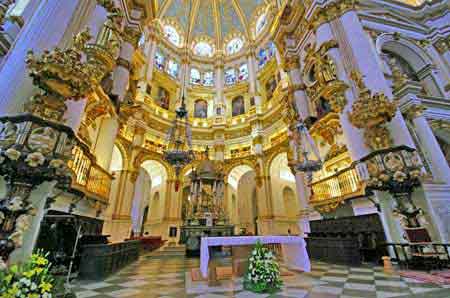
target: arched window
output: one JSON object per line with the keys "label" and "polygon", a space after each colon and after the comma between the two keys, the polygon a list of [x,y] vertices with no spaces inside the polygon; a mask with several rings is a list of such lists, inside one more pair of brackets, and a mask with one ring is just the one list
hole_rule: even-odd
{"label": "arched window", "polygon": [[238,52],[242,49],[244,43],[242,39],[238,37],[236,37],[228,42],[226,46],[226,52],[229,56],[230,55],[234,54]]}
{"label": "arched window", "polygon": [[176,78],[178,77],[179,65],[175,61],[171,60],[168,61],[167,73],[173,77]]}
{"label": "arched window", "polygon": [[181,45],[181,41],[179,33],[177,31],[174,27],[169,25],[165,25],[164,28],[164,36],[171,42],[178,47]]}
{"label": "arched window", "polygon": [[208,104],[206,100],[200,99],[196,101],[194,105],[194,117],[199,118],[207,118],[207,116]]}
{"label": "arched window", "polygon": [[214,75],[212,71],[208,71],[204,73],[203,78],[203,85],[206,86],[213,86],[214,84]]}
{"label": "arched window", "polygon": [[234,68],[230,68],[230,69],[225,70],[224,77],[225,75],[225,84],[228,85],[234,84],[236,81],[236,70]]}
{"label": "arched window", "polygon": [[195,54],[199,56],[204,56],[211,57],[213,54],[213,50],[212,46],[208,43],[203,41],[199,42],[194,46],[194,54]]}
{"label": "arched window", "polygon": [[165,58],[163,54],[158,51],[155,54],[155,62],[154,62],[156,67],[160,70],[164,70],[165,62]]}
{"label": "arched window", "polygon": [[241,81],[247,80],[249,75],[248,68],[247,64],[242,64],[239,68],[239,74],[238,78],[240,82]]}
{"label": "arched window", "polygon": [[201,75],[199,70],[195,68],[191,68],[190,75],[190,80],[191,84],[200,84],[201,82]]}
{"label": "arched window", "polygon": [[256,25],[255,30],[256,36],[258,36],[264,28],[267,22],[267,18],[266,14],[263,14],[259,16],[256,22]]}
{"label": "arched window", "polygon": [[236,116],[243,114],[245,114],[245,109],[244,98],[241,96],[236,96],[232,101],[232,115],[233,117]]}
{"label": "arched window", "polygon": [[168,110],[169,108],[170,103],[170,99],[169,94],[167,90],[161,87],[158,89],[158,93],[157,104],[161,107]]}

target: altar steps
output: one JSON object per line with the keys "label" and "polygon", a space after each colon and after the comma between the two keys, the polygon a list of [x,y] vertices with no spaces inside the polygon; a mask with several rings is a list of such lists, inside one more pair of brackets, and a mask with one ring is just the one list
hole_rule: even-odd
{"label": "altar steps", "polygon": [[151,253],[150,256],[160,257],[164,257],[169,256],[167,257],[174,256],[185,256],[186,252],[186,249],[184,245],[166,245]]}

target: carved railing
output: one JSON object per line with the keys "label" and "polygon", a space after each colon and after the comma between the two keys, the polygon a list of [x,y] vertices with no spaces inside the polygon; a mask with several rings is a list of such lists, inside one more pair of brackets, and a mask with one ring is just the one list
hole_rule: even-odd
{"label": "carved railing", "polygon": [[365,195],[365,183],[360,180],[355,167],[351,167],[340,171],[326,178],[311,183],[312,193],[310,200],[310,204],[315,208],[329,211],[334,209],[342,202],[347,199]]}
{"label": "carved railing", "polygon": [[84,193],[90,194],[94,195],[97,199],[104,201],[108,201],[109,197],[109,191],[113,176],[96,164],[95,157],[90,153],[88,148],[84,148],[83,144],[75,145],[72,151],[73,157],[72,159],[68,161],[68,166],[73,172],[72,188],[76,189]]}

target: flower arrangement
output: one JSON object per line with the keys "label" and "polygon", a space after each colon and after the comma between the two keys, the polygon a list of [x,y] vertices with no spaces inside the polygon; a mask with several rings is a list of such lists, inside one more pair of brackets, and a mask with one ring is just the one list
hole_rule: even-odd
{"label": "flower arrangement", "polygon": [[244,277],[244,288],[247,290],[258,293],[269,292],[274,292],[280,289],[283,283],[280,277],[279,265],[276,261],[274,254],[268,249],[263,247],[263,245],[258,241],[249,258],[249,264],[247,272]]}
{"label": "flower arrangement", "polygon": [[26,263],[19,265],[13,265],[6,269],[0,270],[0,298],[15,298],[19,297],[28,298],[52,298],[54,287],[54,280],[50,272],[50,264],[47,258],[47,254],[43,254],[40,250],[38,252],[32,255]]}

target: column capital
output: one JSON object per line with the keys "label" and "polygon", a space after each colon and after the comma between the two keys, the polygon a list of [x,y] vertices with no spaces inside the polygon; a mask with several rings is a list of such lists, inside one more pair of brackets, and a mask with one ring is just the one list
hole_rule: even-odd
{"label": "column capital", "polygon": [[138,28],[130,26],[126,26],[122,34],[124,41],[130,43],[135,49],[137,46],[142,33]]}
{"label": "column capital", "polygon": [[427,109],[424,105],[420,104],[414,104],[410,106],[406,108],[406,109],[404,112],[405,117],[410,120],[413,120],[418,117],[423,116],[423,112]]}
{"label": "column capital", "polygon": [[289,56],[285,56],[284,59],[282,67],[284,71],[289,72],[296,69],[300,69],[300,57],[296,55],[287,55]]}

